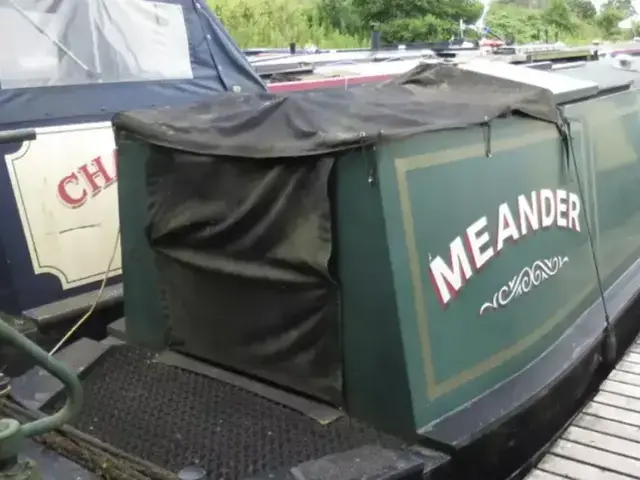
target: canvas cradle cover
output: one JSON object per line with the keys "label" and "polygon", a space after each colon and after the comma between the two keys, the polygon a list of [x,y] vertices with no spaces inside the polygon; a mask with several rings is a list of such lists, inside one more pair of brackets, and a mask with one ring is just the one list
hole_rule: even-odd
{"label": "canvas cradle cover", "polygon": [[363,143],[424,132],[466,127],[487,122],[501,115],[515,113],[561,124],[560,115],[552,95],[548,90],[441,64],[425,64],[396,79],[384,83],[345,90],[336,89],[301,92],[286,96],[275,94],[252,94],[220,95],[208,102],[184,108],[169,108],[132,112],[119,116],[119,127],[130,131],[151,143],[207,155],[261,158],[310,156],[348,148]]}
{"label": "canvas cradle cover", "polygon": [[242,90],[246,92],[265,91],[266,87],[218,19],[201,0],[0,0],[0,129],[40,126],[40,122],[72,123],[111,119],[114,113],[135,108],[148,108],[158,105],[185,105],[211,96],[213,92]]}
{"label": "canvas cradle cover", "polygon": [[330,266],[332,255],[332,227],[329,176],[339,151],[390,138],[480,124],[504,114],[523,114],[561,125],[560,116],[549,91],[441,65],[419,67],[407,75],[384,84],[348,90],[308,92],[287,96],[263,94],[223,94],[206,103],[189,107],[125,113],[115,117],[116,129],[151,145],[152,154],[148,162],[149,224],[147,228],[149,243],[157,254],[159,271],[174,334],[184,351],[339,405],[343,403],[339,291]]}

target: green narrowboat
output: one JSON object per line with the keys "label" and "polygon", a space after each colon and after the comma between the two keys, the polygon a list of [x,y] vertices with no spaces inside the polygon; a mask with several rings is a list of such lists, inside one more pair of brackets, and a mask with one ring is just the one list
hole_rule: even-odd
{"label": "green narrowboat", "polygon": [[[125,308],[125,318],[110,327],[106,340],[79,339],[59,354],[79,374],[85,395],[84,408],[66,428],[43,443],[95,474],[113,469],[114,478],[319,479],[503,479],[525,474],[530,461],[562,428],[640,330],[633,314],[640,285],[640,96],[635,83],[640,76],[632,67],[596,62],[549,72],[477,59],[464,65],[423,64],[400,78],[348,90],[309,91],[284,95],[265,93],[222,93],[192,106],[125,112],[115,117]],[[65,400],[64,389],[34,370],[12,381],[13,398],[4,413],[19,419],[57,410]]]}

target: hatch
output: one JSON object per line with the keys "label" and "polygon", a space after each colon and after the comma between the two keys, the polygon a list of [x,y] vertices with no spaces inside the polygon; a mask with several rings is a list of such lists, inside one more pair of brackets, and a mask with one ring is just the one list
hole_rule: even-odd
{"label": "hatch", "polygon": [[600,85],[594,81],[570,77],[559,73],[527,68],[522,68],[522,66],[482,59],[478,59],[460,65],[459,68],[497,77],[533,86],[544,88],[552,92],[557,103],[565,103],[582,99],[599,94]]}

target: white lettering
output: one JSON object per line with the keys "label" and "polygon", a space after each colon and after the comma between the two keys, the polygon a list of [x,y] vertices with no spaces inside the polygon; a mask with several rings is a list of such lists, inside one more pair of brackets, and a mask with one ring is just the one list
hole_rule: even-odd
{"label": "white lettering", "polygon": [[450,262],[446,262],[440,257],[436,257],[429,265],[431,280],[441,305],[445,307],[457,294],[470,278],[503,249],[507,242],[517,240],[530,232],[554,226],[581,231],[580,222],[581,203],[578,195],[563,189],[543,189],[517,196],[517,210],[511,210],[508,203],[498,205],[497,230],[494,246],[489,231],[489,221],[487,216],[483,216],[467,227],[465,235],[456,237],[449,246]]}
{"label": "white lettering", "polygon": [[515,221],[509,208],[508,204],[504,203],[499,206],[498,215],[498,230],[496,246],[496,251],[498,252],[502,250],[506,241],[510,239],[515,240],[519,239],[519,232]]}
{"label": "white lettering", "polygon": [[581,231],[580,226],[579,218],[580,212],[580,201],[578,195],[574,193],[569,193],[569,228],[574,229],[579,232]]}
{"label": "white lettering", "polygon": [[553,191],[546,189],[542,189],[540,192],[540,204],[541,220],[542,228],[548,228],[554,224],[555,216],[555,199]]}
{"label": "white lettering", "polygon": [[443,261],[441,257],[436,257],[430,264],[431,278],[436,288],[436,292],[443,307],[449,302],[472,275],[472,270],[471,265],[467,257],[461,237],[457,237],[450,245],[450,250],[451,266],[449,266]]}
{"label": "white lettering", "polygon": [[490,260],[494,253],[493,248],[490,246],[483,251],[482,248],[486,246],[490,241],[490,236],[486,231],[482,231],[487,228],[487,217],[482,217],[467,228],[466,234],[469,248],[475,269],[478,270],[489,260]]}
{"label": "white lettering", "polygon": [[567,203],[568,194],[566,190],[559,189],[556,193],[556,223],[558,227],[568,228],[568,220],[566,216],[568,210]]}
{"label": "white lettering", "polygon": [[538,212],[537,192],[533,191],[530,195],[530,203],[524,194],[518,197],[518,204],[519,218],[521,233],[524,237],[529,231],[529,226],[532,232],[534,232],[540,228]]}

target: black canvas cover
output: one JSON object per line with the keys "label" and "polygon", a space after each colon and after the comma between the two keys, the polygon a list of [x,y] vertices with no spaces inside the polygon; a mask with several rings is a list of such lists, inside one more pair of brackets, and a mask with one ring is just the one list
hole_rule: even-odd
{"label": "black canvas cover", "polygon": [[118,130],[151,145],[147,184],[149,204],[148,241],[156,256],[167,311],[178,347],[185,352],[338,405],[343,404],[339,290],[331,273],[332,239],[330,173],[339,151],[387,138],[485,123],[502,114],[517,113],[560,124],[560,118],[550,92],[446,66],[422,66],[407,75],[384,84],[347,90],[308,92],[288,96],[265,94],[222,94],[205,103],[185,108],[168,108],[117,115],[115,125]]}
{"label": "black canvas cover", "polygon": [[551,92],[541,88],[465,70],[444,64],[423,64],[403,76],[382,83],[344,90],[338,89],[300,92],[288,95],[263,93],[218,95],[208,102],[181,108],[169,108],[130,112],[117,116],[116,125],[137,135],[151,143],[208,155],[260,158],[311,156],[350,148],[355,145],[424,132],[466,127],[488,122],[499,116],[512,113],[525,115],[561,125],[561,118]]}
{"label": "black canvas cover", "polygon": [[148,167],[149,223],[147,227],[148,240],[156,255],[159,277],[176,349],[192,355],[338,405],[342,404],[342,378],[338,298],[338,289],[329,271],[332,242],[330,207],[327,189],[333,158],[324,157],[305,162],[241,162],[229,157],[205,156],[164,148],[154,148]]}

